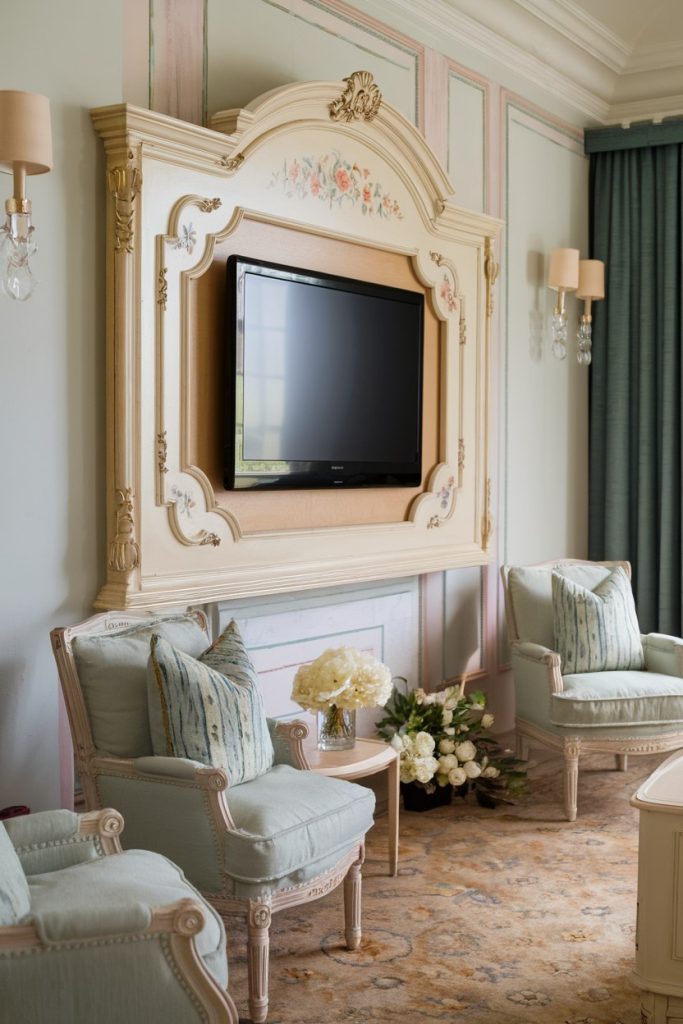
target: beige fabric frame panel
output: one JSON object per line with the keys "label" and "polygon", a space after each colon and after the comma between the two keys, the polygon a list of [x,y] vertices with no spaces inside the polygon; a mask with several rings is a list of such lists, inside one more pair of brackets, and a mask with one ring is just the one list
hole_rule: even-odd
{"label": "beige fabric frame panel", "polygon": [[[274,90],[246,107],[217,115],[210,130],[125,105],[93,110],[93,121],[105,144],[109,195],[107,219],[108,425],[107,488],[107,581],[96,601],[99,608],[158,608],[402,576],[486,562],[493,528],[490,505],[489,428],[490,339],[497,268],[495,251],[501,222],[451,204],[452,186],[419,131],[385,101],[368,73],[355,73],[343,83],[301,83]],[[217,473],[218,431],[215,389],[203,409],[201,387],[220,366],[216,338],[227,254],[251,239],[254,250],[295,238],[295,258],[308,268],[332,268],[350,277],[424,289],[428,307],[424,397],[426,454],[420,488],[337,492],[239,495],[223,491]],[[299,177],[304,160],[329,161],[333,155],[344,172],[312,187]],[[375,200],[365,202],[364,180],[372,183]]]}
{"label": "beige fabric frame panel", "polygon": [[[625,728],[623,737],[600,736],[600,727],[590,729],[590,735],[559,726],[549,728],[516,715],[515,719],[517,756],[524,760],[528,759],[529,741],[535,742],[562,752],[564,765],[564,807],[567,820],[573,821],[577,818],[579,761],[582,754],[601,753],[614,755],[617,770],[626,771],[628,755],[644,755],[675,750],[683,747],[683,730],[662,729],[661,733],[644,736],[628,736]],[[514,676],[515,663],[523,662],[544,676],[548,695],[564,692],[560,654],[537,644],[520,641],[510,594],[508,579],[511,565],[504,565],[500,569],[504,593],[508,639],[511,649]],[[533,565],[529,568],[558,568],[569,565],[600,565],[610,569],[621,567],[631,579],[631,564],[626,561],[593,562],[577,559],[561,559]],[[681,646],[679,674],[683,676],[683,643]]]}

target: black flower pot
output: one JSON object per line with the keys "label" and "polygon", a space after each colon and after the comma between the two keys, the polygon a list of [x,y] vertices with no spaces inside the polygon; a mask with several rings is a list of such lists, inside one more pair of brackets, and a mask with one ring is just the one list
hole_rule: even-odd
{"label": "black flower pot", "polygon": [[404,808],[409,811],[423,812],[441,806],[451,804],[453,786],[449,785],[441,787],[437,785],[433,792],[429,793],[425,787],[417,783],[401,783]]}

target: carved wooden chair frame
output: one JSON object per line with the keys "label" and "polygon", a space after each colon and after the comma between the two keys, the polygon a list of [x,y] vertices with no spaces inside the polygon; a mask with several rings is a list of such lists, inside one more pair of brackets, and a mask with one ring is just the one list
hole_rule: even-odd
{"label": "carved wooden chair frame", "polygon": [[[203,929],[206,921],[204,909],[194,900],[187,898],[153,909],[149,925],[134,937],[166,936],[166,947],[184,986],[188,988],[205,1024],[238,1024],[237,1010],[229,993],[223,990],[207,969],[196,947],[195,938]],[[122,853],[120,836],[124,828],[123,816],[115,810],[108,808],[79,815],[78,837],[97,837],[99,847],[105,856]],[[47,946],[33,923],[0,927],[0,951],[24,955],[35,952],[59,949],[62,943],[53,941]],[[65,939],[64,948],[73,948],[73,941]]]}
{"label": "carved wooden chair frame", "polygon": [[[257,899],[240,898],[226,891],[202,893],[222,917],[237,913],[245,914],[247,923],[249,1008],[253,1024],[261,1024],[266,1020],[268,1008],[269,929],[273,912],[318,899],[344,882],[345,939],[348,950],[357,950],[361,939],[361,871],[364,858],[364,842],[360,842],[328,870],[301,884],[273,892],[270,896]],[[96,749],[73,653],[73,639],[78,636],[102,633],[110,634],[155,617],[151,612],[130,613],[111,612],[96,615],[75,626],[53,629],[51,635],[52,647],[58,669],[73,738],[76,766],[80,778],[87,810],[100,810],[102,803],[98,787],[98,776],[104,775],[148,782],[169,783],[169,778],[137,771],[134,759],[99,755]],[[201,790],[210,815],[214,836],[237,829],[224,795],[228,787],[228,779],[224,769],[209,767],[197,768],[192,779],[173,778],[173,784]],[[278,734],[289,746],[293,763],[301,770],[307,766],[303,746],[309,728],[303,721],[281,722],[277,727]],[[208,622],[203,612],[194,611],[208,637]]]}
{"label": "carved wooden chair frame", "polygon": [[[575,821],[577,813],[579,759],[583,753],[605,753],[614,754],[618,770],[627,771],[628,755],[643,755],[674,750],[683,746],[683,730],[663,732],[660,736],[636,737],[619,739],[600,737],[600,728],[594,728],[595,739],[573,734],[570,727],[565,728],[566,735],[558,735],[518,716],[515,720],[516,730],[517,755],[525,761],[528,757],[528,747],[530,739],[548,747],[562,751],[564,760],[564,804],[567,820]],[[549,695],[564,692],[560,654],[540,647],[538,652],[531,651],[528,647],[539,647],[537,644],[527,645],[520,641],[508,581],[511,565],[501,566],[505,604],[508,640],[513,655],[537,665],[542,664],[546,670]],[[631,579],[631,563],[624,561],[593,562],[577,559],[560,559],[537,564],[531,567],[539,569],[572,565],[601,565],[611,569],[621,567]]]}

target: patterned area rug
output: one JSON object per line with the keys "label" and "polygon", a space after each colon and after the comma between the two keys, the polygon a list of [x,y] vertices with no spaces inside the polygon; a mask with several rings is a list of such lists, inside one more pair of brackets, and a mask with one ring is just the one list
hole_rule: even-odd
{"label": "patterned area rug", "polygon": [[[420,814],[401,811],[399,877],[388,878],[386,819],[381,817],[369,836],[363,886],[363,941],[359,952],[346,952],[343,942],[343,896],[341,887],[318,902],[274,915],[271,931],[270,1024],[362,1024],[401,1021],[423,1024],[438,1020],[460,1024],[640,1024],[638,992],[628,979],[633,966],[637,872],[637,812],[629,806],[629,797],[664,757],[631,758],[628,773],[615,772],[611,757],[586,757],[579,784],[579,818],[574,824],[563,821],[561,760],[534,750],[527,795],[515,807],[487,810],[460,802]],[[245,931],[238,925],[229,936],[231,990],[241,1014],[247,1014]]]}

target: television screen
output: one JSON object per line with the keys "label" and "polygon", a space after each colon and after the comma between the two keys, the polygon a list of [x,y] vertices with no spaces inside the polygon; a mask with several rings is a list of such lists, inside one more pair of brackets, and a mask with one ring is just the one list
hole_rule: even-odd
{"label": "television screen", "polygon": [[224,482],[227,488],[289,488],[390,486],[416,486],[421,481],[423,294],[234,256],[228,260],[229,356],[229,409]]}

